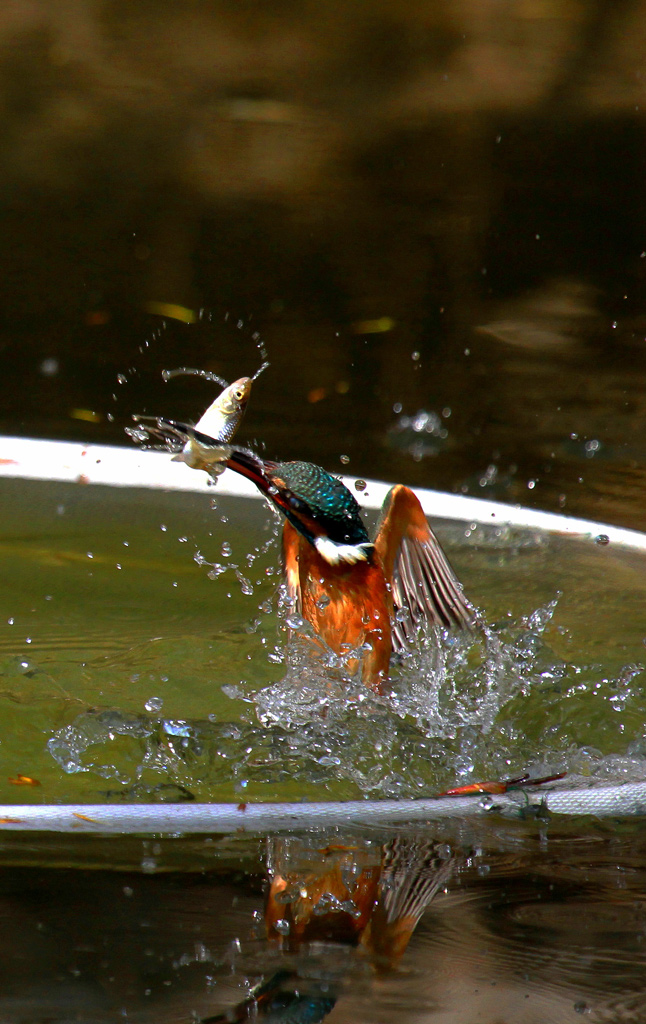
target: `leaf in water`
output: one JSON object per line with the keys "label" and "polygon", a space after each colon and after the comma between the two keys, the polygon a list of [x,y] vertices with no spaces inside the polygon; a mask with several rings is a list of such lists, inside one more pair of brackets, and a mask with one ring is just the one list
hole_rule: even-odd
{"label": "leaf in water", "polygon": [[37,779],[21,774],[17,774],[16,778],[8,777],[8,782],[13,785],[22,786],[30,786],[34,787],[42,784]]}

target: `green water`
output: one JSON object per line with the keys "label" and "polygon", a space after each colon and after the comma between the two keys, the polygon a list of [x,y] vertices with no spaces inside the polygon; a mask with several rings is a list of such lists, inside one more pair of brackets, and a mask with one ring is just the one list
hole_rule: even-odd
{"label": "green water", "polygon": [[[469,529],[459,524],[440,524],[440,533],[470,597],[483,609],[490,628],[474,638],[428,637],[393,674],[393,693],[382,699],[332,681],[289,643],[276,609],[280,557],[275,519],[263,503],[206,496],[23,481],[4,481],[2,492],[0,671],[0,790],[2,803],[34,801],[309,799],[426,795],[457,782],[512,775],[531,767],[620,780],[642,778],[646,711],[641,664],[646,603],[644,556],[618,547],[542,537],[533,532]],[[12,784],[19,774],[38,780],[38,786]]]}

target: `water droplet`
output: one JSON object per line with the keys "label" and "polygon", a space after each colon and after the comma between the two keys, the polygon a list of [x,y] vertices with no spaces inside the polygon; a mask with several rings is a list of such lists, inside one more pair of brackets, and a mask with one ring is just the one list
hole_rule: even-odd
{"label": "water droplet", "polygon": [[281,935],[288,935],[290,931],[290,926],[289,922],[285,919],[278,919],[274,925],[276,931]]}
{"label": "water droplet", "polygon": [[361,492],[365,491],[367,485],[366,481],[362,479],[355,480],[354,486],[357,491]]}
{"label": "water droplet", "polygon": [[240,589],[243,594],[248,596],[254,594],[254,589],[252,584],[250,580],[245,577],[237,568],[235,574],[240,584]]}
{"label": "water droplet", "polygon": [[227,558],[231,556],[232,550],[230,543],[224,540],[221,547],[221,553],[222,557],[226,557]]}
{"label": "water droplet", "polygon": [[596,536],[595,541],[598,545],[608,545],[610,542],[610,538],[605,534],[600,534]]}
{"label": "water droplet", "polygon": [[600,450],[601,446],[601,442],[596,439],[592,439],[585,442],[584,447],[586,458],[593,458],[596,453]]}
{"label": "water droplet", "polygon": [[323,594],[320,599],[316,603],[316,607],[320,610],[325,610],[329,606],[331,598],[327,594]]}
{"label": "water droplet", "polygon": [[167,526],[164,524],[160,524],[160,529],[162,532],[166,532],[167,530]]}
{"label": "water droplet", "polygon": [[224,695],[230,699],[240,699],[244,698],[244,691],[238,686],[227,684],[221,685],[221,690]]}
{"label": "water droplet", "polygon": [[40,371],[43,376],[55,376],[59,371],[59,361],[55,358],[51,357],[43,360],[40,365]]}
{"label": "water droplet", "polygon": [[163,727],[166,734],[183,738],[190,738],[193,733],[190,725],[185,720],[165,720],[163,723]]}
{"label": "water droplet", "polygon": [[157,867],[157,862],[155,858],[151,857],[143,857],[141,863],[141,868],[143,872],[151,874],[155,872]]}
{"label": "water droplet", "polygon": [[127,377],[120,373],[118,374],[117,375],[117,380],[119,384],[123,384],[127,383]]}
{"label": "water droplet", "polygon": [[416,362],[420,360],[420,352],[416,350],[412,352],[411,357],[414,362]]}
{"label": "water droplet", "polygon": [[346,454],[342,454],[340,457],[340,461],[343,465],[347,465],[350,461],[350,457]]}
{"label": "water droplet", "polygon": [[163,706],[163,698],[159,697],[151,697],[146,701],[144,706],[147,711],[152,712],[157,712],[161,710]]}

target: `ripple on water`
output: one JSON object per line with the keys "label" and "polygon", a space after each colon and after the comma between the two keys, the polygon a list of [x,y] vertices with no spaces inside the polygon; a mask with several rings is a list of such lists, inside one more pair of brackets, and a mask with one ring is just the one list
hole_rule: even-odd
{"label": "ripple on water", "polygon": [[433,630],[420,638],[417,647],[394,669],[392,694],[376,696],[348,673],[347,662],[318,646],[313,657],[311,637],[292,637],[280,654],[286,672],[281,680],[253,692],[248,685],[222,688],[232,696],[231,721],[174,718],[152,713],[129,714],[117,709],[85,711],[53,734],[48,743],[49,753],[67,774],[90,773],[138,788],[141,795],[162,779],[208,798],[234,798],[242,794],[271,798],[405,797],[431,794],[451,783],[510,777],[528,770],[543,774],[564,771],[576,774],[578,782],[633,780],[646,778],[646,754],[643,725],[646,716],[642,665],[627,665],[615,676],[604,675],[599,665],[571,665],[555,654],[544,637],[559,599],[555,599],[519,621],[487,626],[471,637]]}

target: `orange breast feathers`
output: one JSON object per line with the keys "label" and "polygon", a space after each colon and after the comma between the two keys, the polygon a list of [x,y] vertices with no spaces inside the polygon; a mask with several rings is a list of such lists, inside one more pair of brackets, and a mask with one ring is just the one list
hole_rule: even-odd
{"label": "orange breast feathers", "polygon": [[309,621],[317,634],[337,655],[367,643],[371,648],[363,657],[362,674],[365,683],[378,692],[387,676],[392,649],[391,634],[392,599],[380,564],[376,561],[331,565],[323,559],[314,546],[297,532],[289,522],[285,522],[283,533],[283,551],[286,580],[289,592],[303,618]]}

